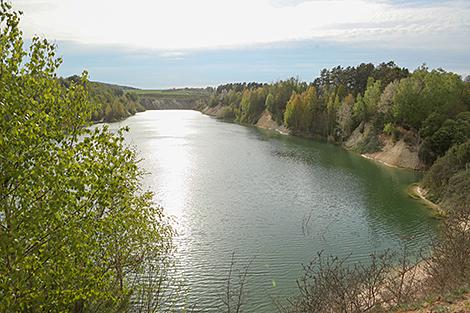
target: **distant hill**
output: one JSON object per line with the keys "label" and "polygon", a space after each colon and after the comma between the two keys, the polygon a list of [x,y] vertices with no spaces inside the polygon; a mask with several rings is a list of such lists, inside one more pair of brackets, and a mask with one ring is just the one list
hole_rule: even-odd
{"label": "distant hill", "polygon": [[198,109],[203,107],[207,102],[215,90],[209,87],[207,88],[184,88],[160,90],[144,90],[140,89],[128,90],[125,92],[128,94],[134,95],[139,97],[139,102],[144,108],[149,110],[162,109]]}
{"label": "distant hill", "polygon": [[[93,114],[93,120],[97,122],[113,122],[122,120],[139,112],[147,110],[172,109],[200,109],[205,105],[214,92],[214,88],[178,88],[158,90],[154,90],[140,89],[133,87],[94,81],[89,81],[88,85],[89,89],[90,100],[97,105],[97,110]],[[79,81],[80,77],[76,75],[65,78],[61,78],[62,85],[68,86],[71,81]]]}
{"label": "distant hill", "polygon": [[118,88],[124,90],[140,90],[139,88],[114,84],[107,83],[95,81],[89,81],[92,83],[103,85],[112,88]]}

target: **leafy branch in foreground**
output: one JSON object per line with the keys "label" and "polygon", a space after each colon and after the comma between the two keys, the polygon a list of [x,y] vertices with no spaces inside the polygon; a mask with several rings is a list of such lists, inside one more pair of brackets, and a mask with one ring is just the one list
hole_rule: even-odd
{"label": "leafy branch in foreground", "polygon": [[152,194],[142,191],[140,184],[141,172],[138,167],[135,153],[124,145],[122,131],[112,135],[107,128],[88,129],[90,118],[95,109],[88,99],[86,74],[66,88],[60,83],[55,73],[61,62],[55,55],[55,47],[45,40],[34,37],[29,51],[23,51],[22,31],[18,28],[20,13],[13,11],[8,3],[1,1],[0,6],[0,199],[0,311],[66,311],[83,312],[91,310],[118,309],[132,297],[132,293],[143,281],[130,282],[129,275],[143,272],[148,265],[165,259],[172,248],[172,230],[168,225],[161,209],[152,205]]}

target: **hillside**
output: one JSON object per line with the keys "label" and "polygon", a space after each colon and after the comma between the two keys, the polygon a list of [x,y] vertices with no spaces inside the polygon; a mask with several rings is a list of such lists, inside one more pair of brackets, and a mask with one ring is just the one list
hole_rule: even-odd
{"label": "hillside", "polygon": [[196,109],[203,105],[209,98],[212,93],[212,88],[182,88],[180,89],[154,90],[128,90],[127,93],[138,97],[140,103],[146,110],[171,109]]}
{"label": "hillside", "polygon": [[[114,122],[122,120],[139,112],[147,110],[172,109],[196,109],[208,101],[209,97],[213,92],[211,88],[189,88],[158,90],[149,90],[139,89],[132,87],[93,81],[87,83],[90,102],[95,105],[95,110],[92,116],[93,121],[98,122]],[[72,76],[60,79],[62,85],[66,87],[70,86],[72,82],[80,82],[79,76]]]}

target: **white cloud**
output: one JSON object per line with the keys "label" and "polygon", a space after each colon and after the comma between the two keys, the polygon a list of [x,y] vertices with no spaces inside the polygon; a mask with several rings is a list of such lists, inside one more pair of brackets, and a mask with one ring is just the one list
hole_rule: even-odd
{"label": "white cloud", "polygon": [[27,36],[38,34],[54,40],[66,40],[89,44],[119,45],[128,47],[176,51],[199,48],[233,47],[284,41],[312,39],[363,43],[372,42],[384,45],[399,46],[429,46],[433,48],[463,49],[470,48],[470,3],[464,1],[438,2],[424,6],[416,5],[399,6],[385,0],[373,2],[369,0],[316,0],[312,1],[288,0],[132,0],[15,0],[15,8],[24,10],[23,27]]}

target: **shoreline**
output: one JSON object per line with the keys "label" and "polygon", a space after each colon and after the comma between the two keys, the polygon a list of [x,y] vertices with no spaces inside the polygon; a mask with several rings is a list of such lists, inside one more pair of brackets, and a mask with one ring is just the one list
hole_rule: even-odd
{"label": "shoreline", "polygon": [[[361,157],[374,161],[389,167],[393,168],[402,169],[406,169],[416,171],[415,169],[407,167],[402,167],[388,163],[384,161],[377,158],[375,158],[366,154],[360,154]],[[351,151],[351,150],[345,148],[346,150]]]}
{"label": "shoreline", "polygon": [[[257,122],[252,125],[258,128],[274,131],[282,135],[290,135],[301,138],[311,139],[315,139],[315,136],[306,135],[289,131],[285,126],[279,124],[273,120],[270,114],[264,111]],[[408,170],[417,171],[421,171],[424,169],[413,167],[412,165],[408,166],[402,166],[390,163],[386,161],[379,157],[366,153],[358,153],[354,150],[350,149],[342,143],[335,142],[335,144],[350,152],[357,154],[364,158],[368,159],[386,166],[391,168]],[[217,119],[221,119],[221,113],[224,107],[220,105],[210,108],[205,107],[198,110],[203,114]],[[323,139],[328,142],[327,138]],[[383,151],[377,151],[380,152],[385,152]]]}
{"label": "shoreline", "polygon": [[417,183],[415,183],[409,186],[407,191],[408,195],[414,199],[418,200],[424,205],[430,209],[432,210],[433,214],[436,218],[445,218],[447,215],[447,213],[441,209],[441,207],[437,204],[426,198],[426,191]]}
{"label": "shoreline", "polygon": [[[253,126],[263,129],[274,131],[281,135],[290,136],[295,136],[300,138],[304,138],[311,139],[315,137],[311,136],[303,136],[300,134],[295,134],[290,132],[282,125],[273,125],[274,121],[270,118],[262,122],[258,121],[257,123],[253,124]],[[392,168],[409,170],[416,171],[420,170],[410,167],[399,166],[394,164],[389,163],[376,157],[371,156],[365,153],[358,153],[350,149],[339,143],[338,145],[347,151],[357,154],[366,159],[371,160]],[[205,108],[201,109],[200,112],[205,115],[218,119],[222,119],[217,112],[223,108],[221,107],[215,107],[209,110]],[[263,114],[260,118],[260,120],[263,119]]]}
{"label": "shoreline", "polygon": [[[446,212],[441,209],[439,205],[426,198],[426,192],[418,183],[414,183],[407,187],[407,192],[410,197],[421,202],[423,205],[432,210],[434,217],[439,218],[444,218],[447,216]],[[252,126],[262,129],[273,131],[282,135],[291,136],[296,136],[302,138],[309,138],[305,136],[299,136],[295,134],[288,132],[283,131],[283,126],[278,125],[277,124],[275,128],[274,125],[264,125],[264,123],[257,123]],[[375,157],[369,155],[364,153],[355,153],[366,159],[371,160],[378,163],[391,168],[400,169],[410,170],[415,171],[420,171],[410,167],[403,167],[392,164]],[[202,110],[200,111],[202,114],[218,119],[217,115],[213,115],[208,112]],[[340,146],[347,151],[354,152],[350,149],[346,148],[342,143]],[[272,123],[272,121],[267,121]]]}

